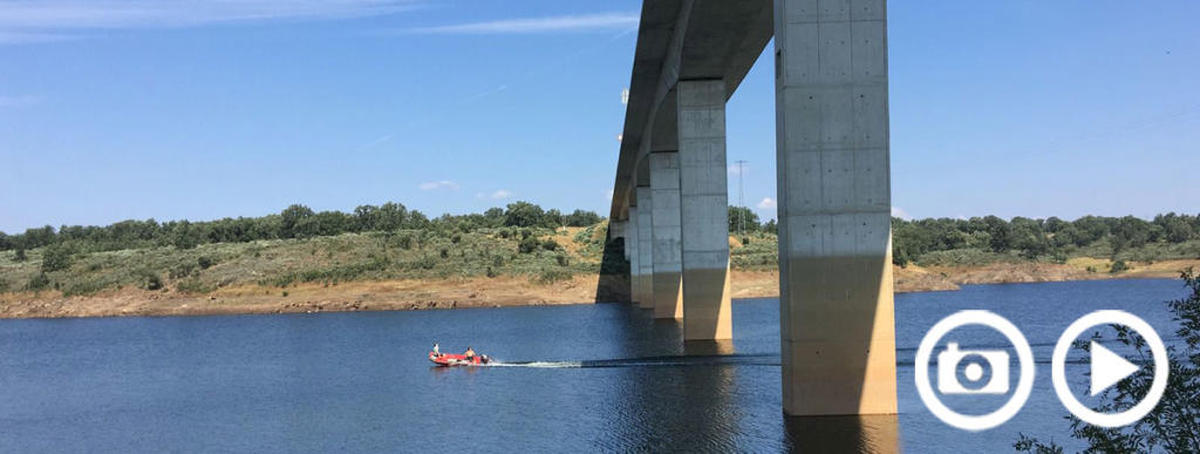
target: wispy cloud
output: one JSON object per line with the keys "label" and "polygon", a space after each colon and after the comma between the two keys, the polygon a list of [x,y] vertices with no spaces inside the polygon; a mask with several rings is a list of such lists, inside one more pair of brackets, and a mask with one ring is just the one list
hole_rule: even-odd
{"label": "wispy cloud", "polygon": [[40,43],[56,42],[72,40],[81,38],[80,36],[67,34],[36,32],[8,31],[0,30],[0,45],[7,44],[17,44]]}
{"label": "wispy cloud", "polygon": [[509,19],[493,21],[405,29],[400,32],[423,34],[518,34],[560,32],[592,32],[636,28],[640,19],[636,13],[602,13],[598,14],[558,16],[550,17]]}
{"label": "wispy cloud", "polygon": [[513,194],[509,191],[504,189],[500,189],[489,194],[485,193],[477,193],[476,198],[483,200],[501,200],[511,198]]}
{"label": "wispy cloud", "polygon": [[757,204],[757,208],[764,210],[771,209],[775,209],[777,206],[777,201],[769,197],[765,197]]}
{"label": "wispy cloud", "polygon": [[893,206],[891,209],[891,213],[892,217],[901,218],[899,219],[909,220],[913,218],[909,215],[906,211],[899,207]]}
{"label": "wispy cloud", "polygon": [[41,98],[36,96],[26,95],[20,96],[0,96],[0,107],[22,107],[36,104],[41,102]]}
{"label": "wispy cloud", "polygon": [[460,186],[455,182],[448,180],[440,180],[442,181],[437,181],[421,183],[418,187],[423,191],[446,190],[458,190]]}
{"label": "wispy cloud", "polygon": [[276,20],[321,20],[376,16],[396,13],[421,6],[425,0],[171,0],[0,0],[0,44],[60,41],[77,37],[68,32],[83,30],[183,27],[211,24]]}

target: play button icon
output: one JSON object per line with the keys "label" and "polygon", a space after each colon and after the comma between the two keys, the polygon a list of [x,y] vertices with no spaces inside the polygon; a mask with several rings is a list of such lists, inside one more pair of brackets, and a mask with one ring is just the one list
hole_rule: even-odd
{"label": "play button icon", "polygon": [[[1156,407],[1166,388],[1169,366],[1165,347],[1161,339],[1149,324],[1140,318],[1127,312],[1114,310],[1102,310],[1085,315],[1071,324],[1060,337],[1053,351],[1051,364],[1052,382],[1059,399],[1070,412],[1083,421],[1099,427],[1114,428],[1134,423],[1146,415]],[[1154,364],[1154,377],[1148,392],[1136,405],[1118,413],[1100,413],[1086,406],[1077,399],[1068,384],[1065,365],[1068,351],[1075,340],[1083,333],[1094,326],[1122,325],[1129,328],[1143,339],[1151,351]],[[1135,364],[1093,340],[1090,345],[1090,396],[1098,395],[1142,368]]]}
{"label": "play button icon", "polygon": [[1141,369],[1093,340],[1090,347],[1091,355],[1091,379],[1089,395],[1094,396]]}

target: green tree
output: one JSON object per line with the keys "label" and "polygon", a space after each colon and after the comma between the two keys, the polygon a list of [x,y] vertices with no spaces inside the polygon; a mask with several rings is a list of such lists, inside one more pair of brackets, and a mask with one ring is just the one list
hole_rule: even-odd
{"label": "green tree", "polygon": [[504,225],[508,226],[525,227],[533,227],[543,225],[543,218],[545,213],[540,206],[524,201],[518,201],[508,205],[505,214],[505,218]]}
{"label": "green tree", "polygon": [[995,216],[986,216],[983,220],[986,225],[986,230],[989,235],[991,249],[995,252],[1006,252],[1013,248],[1011,230],[1009,223]]}
{"label": "green tree", "polygon": [[565,216],[557,209],[549,209],[543,216],[541,224],[546,227],[557,229],[565,224]]}
{"label": "green tree", "polygon": [[777,223],[775,219],[771,219],[764,223],[761,230],[767,233],[777,234]]}
{"label": "green tree", "polygon": [[728,219],[729,231],[732,233],[740,231],[744,224],[744,230],[752,232],[759,230],[759,218],[752,210],[746,207],[728,206]]}
{"label": "green tree", "polygon": [[595,212],[576,209],[570,214],[566,216],[564,221],[565,225],[573,227],[585,227],[597,224],[603,219]]}
{"label": "green tree", "polygon": [[70,267],[74,252],[68,246],[56,244],[45,247],[43,251],[43,258],[41,268],[42,272],[51,272],[64,270]]}
{"label": "green tree", "polygon": [[1162,229],[1164,238],[1171,243],[1181,243],[1187,241],[1192,237],[1193,233],[1192,227],[1185,217],[1178,216],[1174,213],[1167,213],[1169,214],[1156,216],[1154,223]]}
{"label": "green tree", "polygon": [[305,220],[314,216],[314,211],[304,205],[294,204],[285,209],[280,213],[281,223],[281,235],[285,238],[295,238],[301,233],[298,229]]}

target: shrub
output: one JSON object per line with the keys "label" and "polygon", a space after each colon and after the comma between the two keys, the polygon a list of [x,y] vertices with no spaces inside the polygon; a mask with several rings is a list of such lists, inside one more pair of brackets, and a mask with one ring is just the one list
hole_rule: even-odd
{"label": "shrub", "polygon": [[197,259],[197,263],[201,270],[205,270],[211,267],[217,263],[215,259],[207,256],[202,256]]}
{"label": "shrub", "polygon": [[563,266],[564,267],[569,266],[570,262],[569,263],[569,259],[566,255],[562,254],[560,254],[556,256],[556,260],[559,266]]}
{"label": "shrub", "polygon": [[26,290],[33,291],[40,291],[50,286],[50,281],[44,272],[42,272],[30,278],[26,285]]}
{"label": "shrub", "polygon": [[1126,271],[1129,269],[1125,261],[1121,260],[1116,260],[1112,265],[1109,272],[1114,274]]}
{"label": "shrub", "polygon": [[139,287],[148,290],[154,291],[163,289],[164,285],[162,280],[158,273],[145,269],[138,272],[136,276],[139,282]]}
{"label": "shrub", "polygon": [[27,260],[27,256],[25,248],[18,248],[15,253],[14,260],[18,262],[23,262]]}
{"label": "shrub", "polygon": [[181,293],[201,294],[206,293],[210,293],[216,289],[216,285],[206,284],[198,278],[192,278],[179,282],[176,286],[176,290]]}
{"label": "shrub", "polygon": [[102,282],[96,281],[86,281],[69,284],[63,291],[63,296],[66,297],[82,295],[91,295],[103,290],[105,286]]}
{"label": "shrub", "polygon": [[750,237],[743,237],[742,240],[742,246],[749,246],[751,242],[751,241]]}
{"label": "shrub", "polygon": [[539,247],[541,243],[535,238],[531,237],[527,237],[521,241],[518,246],[518,252],[527,254],[534,252]]}
{"label": "shrub", "polygon": [[449,249],[444,247],[440,249],[440,257],[444,259],[449,257]]}
{"label": "shrub", "polygon": [[413,237],[410,235],[403,235],[398,238],[398,244],[402,249],[407,250],[411,250],[413,245]]}
{"label": "shrub", "polygon": [[486,270],[486,276],[489,278],[494,278],[498,275],[495,271],[490,265]]}
{"label": "shrub", "polygon": [[174,267],[169,270],[168,275],[169,279],[182,279],[191,276],[195,271],[198,265],[190,263],[184,263]]}
{"label": "shrub", "polygon": [[451,238],[451,242],[455,244],[457,244],[461,242],[462,236],[459,234],[454,234]]}
{"label": "shrub", "polygon": [[550,251],[554,251],[559,249],[560,245],[556,241],[552,239],[546,239],[541,245],[543,249]]}
{"label": "shrub", "polygon": [[68,247],[61,245],[52,245],[46,247],[43,253],[43,259],[41,269],[44,272],[50,272],[64,270],[70,267],[73,252]]}
{"label": "shrub", "polygon": [[541,271],[536,280],[537,283],[542,284],[551,284],[559,281],[566,280],[571,278],[571,273],[565,270],[552,268],[548,268]]}

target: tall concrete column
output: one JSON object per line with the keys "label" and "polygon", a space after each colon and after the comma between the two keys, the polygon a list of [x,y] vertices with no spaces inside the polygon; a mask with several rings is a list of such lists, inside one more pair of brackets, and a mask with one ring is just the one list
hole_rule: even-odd
{"label": "tall concrete column", "polygon": [[627,236],[625,243],[625,249],[628,260],[630,264],[630,290],[631,302],[638,305],[643,298],[641,291],[641,273],[639,261],[638,244],[638,207],[632,204],[628,209],[629,214]]}
{"label": "tall concrete column", "polygon": [[653,204],[651,188],[647,186],[636,186],[636,194],[638,205],[638,233],[639,291],[643,297],[638,300],[639,307],[649,309],[654,308],[653,281],[653,236],[652,226]]}
{"label": "tall concrete column", "polygon": [[727,176],[725,129],[725,85],[723,80],[678,81],[678,131],[681,189],[683,292],[684,302],[684,340],[715,340],[732,338],[729,266]]}
{"label": "tall concrete column", "polygon": [[683,317],[681,227],[679,161],[679,152],[659,151],[650,155],[650,174],[653,203],[652,211],[653,261],[653,284],[654,314],[655,318],[670,318],[679,319]]}
{"label": "tall concrete column", "polygon": [[886,16],[884,0],[862,0],[835,2],[811,0],[775,0],[775,30],[779,252],[781,279],[781,335],[784,412],[795,415],[893,414],[897,412],[893,299],[890,234],[890,198]]}

